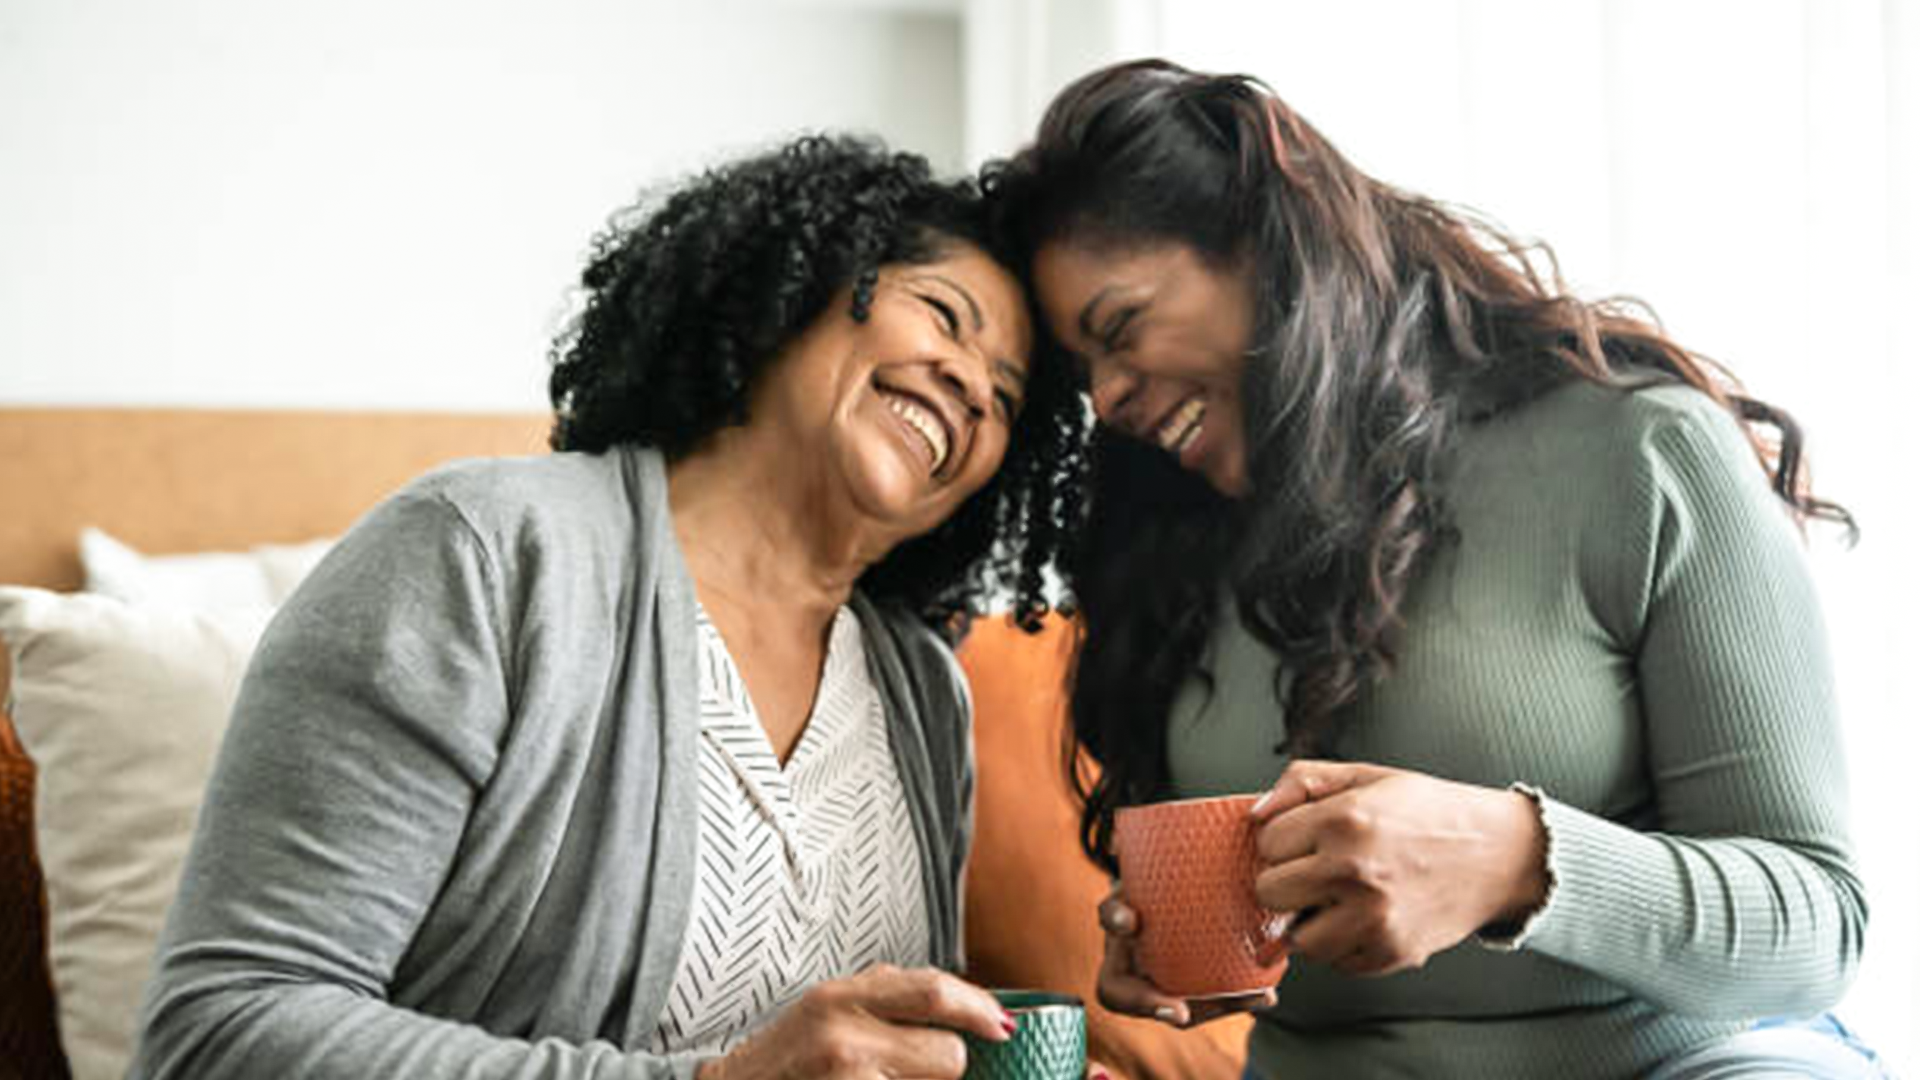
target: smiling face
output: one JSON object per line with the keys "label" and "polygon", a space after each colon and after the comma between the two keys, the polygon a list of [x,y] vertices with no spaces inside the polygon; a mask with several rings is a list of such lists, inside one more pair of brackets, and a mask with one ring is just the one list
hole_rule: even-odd
{"label": "smiling face", "polygon": [[1240,387],[1254,324],[1249,274],[1212,267],[1191,248],[1176,242],[1122,250],[1057,241],[1042,248],[1034,263],[1035,286],[1044,315],[1057,338],[1081,360],[1099,421],[1126,434],[1158,445],[1230,498],[1245,494],[1248,485]]}
{"label": "smiling face", "polygon": [[902,540],[934,529],[989,480],[1005,456],[1013,423],[1024,401],[1033,334],[1020,288],[1009,272],[976,248],[956,241],[937,260],[882,268],[865,321],[849,319],[850,293],[845,293],[764,372],[750,405],[753,418],[783,426],[792,451],[860,514]]}

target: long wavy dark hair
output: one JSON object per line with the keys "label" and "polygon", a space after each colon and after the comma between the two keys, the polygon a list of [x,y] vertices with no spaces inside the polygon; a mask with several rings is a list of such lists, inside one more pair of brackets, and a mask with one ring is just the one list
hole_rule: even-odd
{"label": "long wavy dark hair", "polygon": [[[745,424],[753,383],[781,351],[850,290],[847,318],[864,322],[883,266],[932,262],[958,243],[972,244],[1025,278],[973,182],[937,180],[925,159],[864,138],[813,135],[717,168],[647,197],[618,214],[597,241],[582,277],[584,309],[552,345],[549,390],[556,416],[550,439],[555,450],[597,452],[622,444],[656,447],[674,461],[725,426]],[[993,478],[940,527],[899,546],[865,572],[858,585],[872,600],[902,602],[930,624],[948,633],[1002,594],[1010,592],[1015,619],[1031,629],[1048,609],[1046,573],[1079,519],[1088,420],[1071,376],[1055,353],[1037,351],[1003,465]]]}
{"label": "long wavy dark hair", "polygon": [[1433,481],[1458,429],[1576,378],[1628,388],[1681,382],[1708,394],[1743,424],[1775,492],[1797,517],[1853,523],[1844,510],[1811,494],[1799,429],[1785,411],[1745,395],[1723,369],[1672,341],[1640,304],[1584,301],[1569,295],[1545,246],[1523,244],[1470,214],[1388,186],[1361,172],[1259,80],[1149,60],[1111,66],[1076,81],[1053,101],[1030,148],[987,169],[987,184],[1023,245],[1023,261],[1052,241],[1123,251],[1166,242],[1185,245],[1216,269],[1252,268],[1256,319],[1243,388],[1250,495],[1228,501],[1157,449],[1102,429],[1094,438],[1089,523],[1066,568],[1083,617],[1070,698],[1074,735],[1103,769],[1091,786],[1074,770],[1084,801],[1082,841],[1091,857],[1106,863],[1113,809],[1161,796],[1168,784],[1165,722],[1178,687],[1195,675],[1225,591],[1250,631],[1279,657],[1274,691],[1287,705],[1288,739],[1276,752],[1325,753],[1338,714],[1390,667],[1407,588],[1448,527]]}

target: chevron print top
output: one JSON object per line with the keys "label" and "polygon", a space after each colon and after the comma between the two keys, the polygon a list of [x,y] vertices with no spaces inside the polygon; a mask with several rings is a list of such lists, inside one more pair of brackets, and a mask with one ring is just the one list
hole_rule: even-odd
{"label": "chevron print top", "polygon": [[817,696],[806,727],[784,769],[774,753],[723,640],[702,609],[698,614],[701,717],[699,855],[687,936],[670,993],[649,1047],[653,1053],[722,1053],[735,1046],[815,983],[852,974],[876,962],[922,967],[929,963],[929,930],[915,834],[894,760],[881,700],[870,678],[858,619],[844,606],[834,620]]}

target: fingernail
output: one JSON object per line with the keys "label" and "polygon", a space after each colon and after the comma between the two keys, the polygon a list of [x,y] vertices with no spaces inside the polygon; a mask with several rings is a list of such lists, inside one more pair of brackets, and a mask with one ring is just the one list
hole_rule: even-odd
{"label": "fingernail", "polygon": [[1092,1080],[1110,1080],[1109,1074],[1103,1069],[1096,1068],[1092,1074]]}
{"label": "fingernail", "polygon": [[1270,788],[1254,803],[1249,812],[1249,816],[1257,817],[1273,804],[1277,796],[1277,790]]}
{"label": "fingernail", "polygon": [[1010,1012],[1003,1010],[1001,1016],[1001,1026],[1006,1035],[1009,1037],[1013,1036],[1018,1030],[1018,1023],[1016,1018]]}
{"label": "fingernail", "polygon": [[1177,1025],[1179,1021],[1179,1013],[1177,1009],[1171,1006],[1163,1006],[1156,1009],[1154,1013],[1155,1017],[1164,1022]]}

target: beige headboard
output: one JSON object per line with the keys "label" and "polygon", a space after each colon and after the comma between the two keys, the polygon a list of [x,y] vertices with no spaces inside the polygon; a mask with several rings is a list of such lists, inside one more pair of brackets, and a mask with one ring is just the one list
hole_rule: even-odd
{"label": "beige headboard", "polygon": [[[82,583],[75,542],[80,528],[94,524],[142,551],[157,553],[230,549],[338,534],[391,490],[438,463],[459,457],[543,453],[550,419],[543,414],[497,415],[0,407],[0,582],[71,590]],[[0,649],[0,701],[4,701],[6,652]]]}
{"label": "beige headboard", "polygon": [[[144,551],[158,553],[239,548],[337,534],[389,492],[427,468],[455,457],[541,453],[548,424],[544,415],[462,415],[31,408],[0,408],[0,582],[69,590],[81,583],[75,540],[83,525],[97,525]],[[4,711],[0,711],[0,1003],[0,1074],[66,1079],[70,1069],[60,1047],[45,939],[45,897],[32,824],[35,774]],[[8,680],[6,649],[0,648],[0,707],[4,704]]]}

